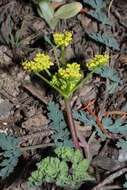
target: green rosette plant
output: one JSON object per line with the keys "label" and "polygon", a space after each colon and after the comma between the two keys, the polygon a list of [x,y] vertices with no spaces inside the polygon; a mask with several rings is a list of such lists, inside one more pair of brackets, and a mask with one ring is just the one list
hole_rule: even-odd
{"label": "green rosette plant", "polygon": [[67,147],[59,147],[55,149],[55,151],[56,157],[48,157],[44,158],[39,164],[38,163],[37,170],[34,171],[29,179],[28,183],[29,187],[32,187],[40,185],[42,182],[55,183],[56,183],[57,186],[63,187],[71,189],[78,189],[84,181],[93,180],[94,180],[94,178],[88,174],[89,160],[85,159],[83,159],[83,156],[80,150],[75,151],[73,148]]}

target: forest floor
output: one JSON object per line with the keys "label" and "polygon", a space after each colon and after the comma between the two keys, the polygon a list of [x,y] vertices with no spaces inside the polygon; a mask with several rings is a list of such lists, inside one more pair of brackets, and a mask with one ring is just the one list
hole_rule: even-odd
{"label": "forest floor", "polygon": [[[49,53],[54,62],[52,47],[44,40],[44,35],[51,35],[52,31],[43,19],[38,16],[35,5],[31,1],[5,0],[0,0],[0,132],[9,134],[11,133],[16,137],[22,137],[22,141],[20,142],[20,146],[25,147],[35,146],[41,144],[47,144],[52,142],[51,136],[53,132],[50,128],[50,121],[47,116],[47,107],[49,100],[59,104],[62,111],[64,110],[64,105],[63,98],[36,76],[28,72],[24,71],[21,62],[28,59],[32,59],[38,51]],[[124,120],[125,128],[127,123],[127,0],[114,0],[110,12],[110,18],[114,25],[106,27],[106,33],[115,37],[120,47],[119,51],[110,49],[110,67],[116,71],[122,82],[117,91],[112,94],[106,95],[105,83],[105,79],[100,77],[96,74],[90,79],[79,89],[75,92],[72,98],[72,108],[79,111],[84,109],[89,104],[91,109],[97,113],[103,112],[103,117],[110,117],[114,121],[118,119]],[[109,132],[105,141],[103,141],[95,134],[91,137],[93,130],[92,126],[84,127],[80,122],[75,121],[76,128],[80,144],[86,154],[88,153],[91,158],[91,167],[94,171],[94,175],[96,182],[87,184],[86,182],[81,188],[90,190],[98,184],[107,179],[99,190],[114,189],[124,189],[123,185],[125,181],[125,175],[127,172],[127,149],[119,150],[116,144],[119,139],[127,139],[127,132],[122,134]],[[103,25],[98,23],[83,12],[76,16],[65,21],[61,20],[54,31],[61,32],[64,30],[73,31],[73,39],[70,45],[66,49],[66,58],[67,62],[78,62],[83,68],[86,62],[92,58],[97,52],[101,53],[106,48],[101,44],[96,42],[89,38],[89,34],[93,32],[97,32],[103,29]],[[50,153],[50,148],[24,151],[16,167],[9,177],[0,181],[0,190],[28,190],[27,181],[31,173],[36,167],[36,163]],[[10,15],[12,31],[15,36],[20,29],[24,18],[24,24],[21,43],[28,48],[26,49],[18,48],[15,50],[10,43],[9,38],[9,24],[8,19]],[[52,184],[48,185],[44,183],[39,187],[34,189],[39,190],[61,189]],[[60,52],[57,48],[58,57],[60,58]],[[107,12],[110,1],[107,1]],[[117,175],[113,179],[111,174]],[[120,171],[124,172],[117,176]],[[90,112],[86,108],[85,112]],[[92,138],[88,144],[88,139]],[[121,162],[120,157],[124,157]]]}

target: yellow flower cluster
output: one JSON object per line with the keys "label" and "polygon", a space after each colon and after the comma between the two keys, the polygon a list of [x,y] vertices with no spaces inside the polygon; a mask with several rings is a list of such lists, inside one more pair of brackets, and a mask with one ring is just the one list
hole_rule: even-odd
{"label": "yellow flower cluster", "polygon": [[88,63],[86,65],[90,70],[90,68],[94,68],[100,66],[101,66],[108,62],[109,56],[108,54],[100,55],[102,54],[96,54],[94,58]]}
{"label": "yellow flower cluster", "polygon": [[65,68],[61,68],[57,71],[59,72],[55,74],[52,79],[51,84],[51,85],[55,86],[59,88],[67,94],[71,93],[72,89],[74,88],[81,78],[82,76],[80,72],[80,65],[76,63],[71,63],[73,64],[69,64],[68,63],[67,68],[63,69]]}
{"label": "yellow flower cluster", "polygon": [[49,56],[42,53],[42,55],[39,51],[39,54],[38,52],[32,61],[26,61],[22,63],[23,66],[25,70],[29,70],[35,72],[39,72],[46,69],[47,69],[51,68],[49,67],[53,65],[53,61],[52,63]]}
{"label": "yellow flower cluster", "polygon": [[53,36],[55,44],[59,46],[64,46],[64,47],[68,46],[70,42],[72,39],[72,32],[63,31],[65,32],[61,33],[54,33]]}

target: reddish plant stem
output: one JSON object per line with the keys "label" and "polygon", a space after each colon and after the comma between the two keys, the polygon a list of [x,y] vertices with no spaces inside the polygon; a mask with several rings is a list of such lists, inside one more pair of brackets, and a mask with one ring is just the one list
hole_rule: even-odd
{"label": "reddish plant stem", "polygon": [[80,148],[79,144],[76,130],[73,118],[72,117],[72,111],[70,102],[70,98],[65,99],[67,98],[64,99],[65,103],[66,111],[67,113],[68,123],[70,130],[71,134],[75,147],[76,151],[77,149],[81,149]]}

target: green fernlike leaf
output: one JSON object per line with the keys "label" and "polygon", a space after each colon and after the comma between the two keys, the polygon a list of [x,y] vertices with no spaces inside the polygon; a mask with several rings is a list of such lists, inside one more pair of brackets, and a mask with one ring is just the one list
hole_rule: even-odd
{"label": "green fernlike leaf", "polygon": [[113,133],[120,134],[127,134],[127,123],[123,121],[120,119],[116,119],[114,123],[113,122],[111,118],[106,118],[108,117],[102,119],[102,124],[104,128]]}
{"label": "green fernlike leaf", "polygon": [[59,19],[55,19],[54,16],[54,10],[52,6],[51,7],[51,3],[50,3],[46,0],[41,0],[39,3],[39,7],[38,12],[41,17],[44,18],[52,30],[54,30],[57,24],[58,20]]}
{"label": "green fernlike leaf", "polygon": [[67,19],[75,16],[79,13],[82,8],[82,4],[78,2],[72,2],[74,3],[69,3],[62,6],[55,12],[54,17],[58,19]]}
{"label": "green fernlike leaf", "polygon": [[123,186],[125,189],[126,190],[127,188],[127,174],[125,174],[125,178],[126,180]]}
{"label": "green fernlike leaf", "polygon": [[106,6],[106,4],[105,0],[83,0],[83,2],[89,5],[93,8],[96,9],[100,9]]}
{"label": "green fernlike leaf", "polygon": [[[103,118],[101,122],[102,122],[103,127],[109,131],[110,132],[116,134],[127,134],[127,123],[122,121],[121,119],[116,119],[114,123],[111,118],[106,117],[104,118]],[[105,140],[106,138],[102,132],[99,127],[96,123],[96,116],[93,117],[91,116],[87,113],[83,111],[82,111],[78,113],[77,111],[73,110],[73,118],[83,123],[86,127],[90,125],[90,126],[94,126],[97,132],[98,136],[100,136],[102,140]],[[123,141],[121,142],[121,140],[118,144],[118,146],[122,145],[120,143],[123,143]],[[124,143],[127,145],[125,142]]]}
{"label": "green fernlike leaf", "polygon": [[70,134],[64,119],[63,114],[59,109],[59,105],[54,103],[55,102],[49,102],[48,105],[48,112],[49,110],[48,116],[51,121],[50,127],[54,130],[54,134],[51,137],[54,141],[57,147],[65,146],[65,147],[67,146],[72,147],[74,146],[72,140],[70,138]]}
{"label": "green fernlike leaf", "polygon": [[116,144],[117,147],[123,149],[127,149],[127,138],[126,140],[122,139],[120,139]]}
{"label": "green fernlike leaf", "polygon": [[31,187],[37,186],[43,182],[52,183],[56,183],[56,185],[62,187],[66,187],[66,189],[79,189],[79,188],[84,181],[90,180],[94,180],[94,178],[88,174],[89,160],[85,159],[83,159],[82,153],[78,150],[76,151],[73,149],[69,147],[60,147],[55,149],[56,157],[50,157],[44,158],[37,166],[37,170],[33,172],[32,171],[32,175],[29,179],[28,185]]}
{"label": "green fernlike leaf", "polygon": [[103,24],[112,26],[112,21],[106,17],[104,13],[100,11],[96,12],[95,11],[88,13],[88,14],[97,20],[103,23]]}
{"label": "green fernlike leaf", "polygon": [[107,88],[109,94],[115,93],[119,88],[119,87],[122,83],[122,82],[115,70],[111,69],[108,65],[106,65],[102,67],[97,69],[96,71],[95,69],[95,73],[99,74],[100,76],[105,78],[108,79],[106,88]]}
{"label": "green fernlike leaf", "polygon": [[114,37],[103,34],[102,35],[98,33],[94,33],[88,36],[90,36],[90,37],[98,42],[102,43],[111,48],[113,48],[117,50],[121,50],[119,48],[119,46],[115,38]]}
{"label": "green fernlike leaf", "polygon": [[92,117],[87,113],[83,111],[79,112],[78,112],[74,110],[73,111],[73,118],[79,121],[84,124],[85,127],[90,126],[96,127],[95,128],[95,129],[97,133],[98,136],[104,141],[106,139],[105,135],[104,135],[99,127],[96,123],[96,116]]}
{"label": "green fernlike leaf", "polygon": [[21,151],[17,146],[20,140],[20,138],[16,138],[10,135],[8,137],[6,134],[2,133],[0,135],[0,146],[4,152],[2,152],[2,155],[5,159],[0,164],[0,165],[2,168],[0,171],[0,175],[3,179],[4,178],[8,177],[11,172],[13,171],[15,166],[17,165],[18,159],[21,155],[22,153]]}

